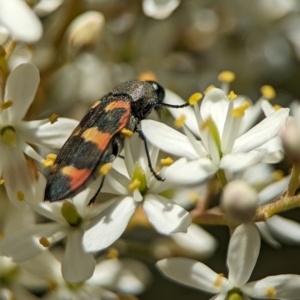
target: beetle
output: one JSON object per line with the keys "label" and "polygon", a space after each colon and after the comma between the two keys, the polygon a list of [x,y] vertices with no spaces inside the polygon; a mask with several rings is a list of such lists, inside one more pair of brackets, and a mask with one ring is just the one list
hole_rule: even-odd
{"label": "beetle", "polygon": [[[139,127],[139,123],[149,115],[153,108],[158,109],[163,106],[177,108],[185,107],[189,105],[188,103],[181,105],[174,105],[163,103],[165,92],[163,87],[154,81],[148,81],[132,80],[120,84],[114,88],[111,92],[104,96],[91,107],[62,147],[56,158],[48,176],[46,187],[44,200],[52,202],[57,201],[72,197],[84,189],[87,184],[92,180],[96,178],[97,171],[101,165],[111,162],[118,156],[123,147],[124,135],[121,133],[123,129],[127,129],[133,132],[137,132],[144,143],[149,167],[154,176],[159,180],[164,180],[154,170],[152,166],[145,136]],[[89,205],[94,202],[103,185],[105,176],[104,176],[100,186],[94,197],[90,201]]]}

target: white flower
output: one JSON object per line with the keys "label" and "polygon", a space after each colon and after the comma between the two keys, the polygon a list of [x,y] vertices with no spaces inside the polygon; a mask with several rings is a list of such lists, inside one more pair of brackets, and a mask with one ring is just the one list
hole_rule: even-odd
{"label": "white flower", "polygon": [[92,276],[96,263],[93,254],[87,252],[83,249],[82,242],[83,232],[90,220],[98,213],[97,209],[91,210],[87,205],[94,193],[93,189],[88,188],[73,198],[73,202],[68,201],[53,203],[47,203],[43,202],[44,193],[46,182],[44,177],[40,175],[37,192],[33,200],[28,202],[32,209],[53,222],[38,224],[33,224],[10,234],[4,237],[0,244],[0,253],[11,258],[16,262],[21,262],[33,258],[48,248],[56,242],[66,237],[67,239],[65,251],[62,263],[62,274],[66,281],[76,283],[84,281]]}
{"label": "white flower", "polygon": [[[109,246],[120,237],[126,228],[129,221],[138,207],[141,205],[147,216],[149,221],[159,233],[167,235],[172,233],[186,231],[191,222],[191,219],[187,211],[172,201],[160,195],[161,192],[178,187],[179,183],[182,185],[188,183],[191,177],[185,173],[184,165],[187,164],[186,160],[176,162],[166,169],[163,169],[159,176],[167,177],[164,182],[158,180],[153,177],[148,166],[148,163],[143,144],[140,140],[132,144],[135,150],[141,150],[137,160],[133,160],[128,139],[125,139],[125,161],[118,158],[113,163],[114,168],[106,175],[105,184],[101,191],[117,195],[98,216],[94,218],[89,227],[85,233],[83,242],[85,247],[88,251],[95,251],[100,250]],[[152,148],[150,145],[151,161],[155,167],[158,153],[158,148]],[[170,179],[172,173],[173,183]]]}
{"label": "white flower", "polygon": [[8,29],[12,37],[18,40],[28,43],[33,43],[37,41],[41,38],[43,30],[41,22],[35,14],[26,3],[25,1],[21,0],[0,0],[0,25],[2,25]]}
{"label": "white flower", "polygon": [[59,149],[78,123],[77,121],[61,118],[53,124],[47,119],[36,121],[22,121],[33,100],[40,81],[39,72],[35,66],[29,63],[20,65],[11,72],[8,77],[6,83],[5,88],[0,86],[0,88],[4,93],[4,98],[0,93],[0,176],[4,181],[4,185],[9,197],[13,204],[19,207],[24,207],[25,202],[21,200],[27,200],[31,198],[36,180],[35,175],[29,167],[25,154],[39,162],[43,162],[44,159],[37,153],[31,145],[42,146],[49,148]]}
{"label": "white flower", "polygon": [[298,299],[300,291],[300,275],[290,275],[292,274],[272,276],[253,282],[247,283],[250,277],[257,260],[260,248],[260,239],[259,234],[256,228],[253,224],[243,224],[236,228],[230,240],[227,259],[227,264],[229,272],[227,280],[222,274],[218,274],[202,263],[186,258],[169,258],[158,261],[157,264],[158,268],[168,277],[183,284],[217,295],[210,299],[225,300],[231,293],[232,297],[236,294],[241,299],[247,300],[249,295],[249,297],[269,299],[278,299],[282,298],[289,299]]}
{"label": "white flower", "polygon": [[[245,111],[249,105],[245,102],[236,104],[234,100],[229,100],[222,89],[213,88],[206,93],[200,109],[195,104],[195,113],[191,107],[180,109],[170,109],[173,115],[185,114],[186,118],[186,125],[201,141],[197,140],[191,132],[184,126],[185,135],[161,123],[150,120],[144,120],[141,122],[142,130],[150,142],[157,147],[167,152],[180,156],[186,157],[198,164],[198,168],[191,169],[190,171],[199,182],[205,179],[212,174],[218,171],[219,179],[223,170],[231,174],[245,169],[260,162],[274,163],[279,161],[282,157],[281,147],[278,134],[284,126],[289,112],[288,108],[282,108],[269,115],[257,125],[248,131],[240,135],[240,129]],[[166,97],[166,102],[174,104],[180,104],[185,103],[178,96],[167,90]],[[206,176],[203,176],[203,169],[207,171]],[[210,163],[206,162],[210,158]]]}
{"label": "white flower", "polygon": [[180,0],[143,0],[142,6],[144,11],[145,15],[151,17],[155,19],[161,20],[166,18],[170,16],[173,12],[179,5],[180,4]]}

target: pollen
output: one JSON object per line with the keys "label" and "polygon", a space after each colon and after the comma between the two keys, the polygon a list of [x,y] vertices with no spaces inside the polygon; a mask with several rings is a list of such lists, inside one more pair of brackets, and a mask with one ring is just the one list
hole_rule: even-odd
{"label": "pollen", "polygon": [[269,286],[267,287],[266,288],[266,293],[269,298],[272,299],[276,297],[276,291],[274,287],[273,286]]}
{"label": "pollen", "polygon": [[51,245],[50,244],[49,240],[45,237],[41,237],[39,240],[39,242],[43,247],[47,248]]}
{"label": "pollen", "polygon": [[214,88],[216,87],[214,85],[210,85],[205,89],[204,94],[206,94],[207,93]]}
{"label": "pollen", "polygon": [[52,153],[51,153],[49,154],[48,154],[46,158],[43,162],[43,166],[46,168],[52,166],[57,156],[58,155],[56,155]]}
{"label": "pollen", "polygon": [[4,184],[5,180],[1,178],[0,179],[0,185]]}
{"label": "pollen", "polygon": [[16,196],[19,201],[24,201],[25,197],[24,198],[24,193],[21,191],[17,191]]}
{"label": "pollen", "polygon": [[13,105],[13,101],[11,100],[9,100],[5,102],[0,105],[0,109],[3,110],[8,108],[12,106]]}
{"label": "pollen", "polygon": [[162,166],[169,166],[173,164],[174,160],[172,158],[168,157],[167,158],[161,159],[160,162]]}
{"label": "pollen", "polygon": [[203,97],[202,93],[198,92],[193,94],[189,97],[188,102],[190,105],[194,105],[202,99]]}
{"label": "pollen", "polygon": [[111,169],[112,168],[111,163],[107,163],[103,165],[99,168],[99,174],[103,176],[105,176]]}
{"label": "pollen", "polygon": [[177,118],[174,122],[174,125],[178,128],[182,127],[183,126],[186,119],[186,116],[183,114]]}
{"label": "pollen", "polygon": [[244,101],[241,105],[241,106],[232,110],[231,112],[234,117],[242,117],[244,114],[246,110],[250,105],[248,101]]}
{"label": "pollen", "polygon": [[276,170],[272,173],[272,177],[273,177],[275,181],[279,181],[283,179],[284,175],[283,171],[281,170]]}
{"label": "pollen", "polygon": [[282,108],[282,106],[281,106],[277,104],[278,105],[274,105],[273,107],[275,110],[276,111]]}
{"label": "pollen", "polygon": [[107,256],[108,259],[113,259],[117,260],[119,256],[119,253],[117,249],[113,247],[112,247],[108,249]]}
{"label": "pollen", "polygon": [[235,74],[231,71],[224,71],[220,73],[218,77],[218,80],[222,82],[226,82],[229,83],[234,81],[235,79]]}
{"label": "pollen", "polygon": [[55,113],[53,113],[48,119],[51,124],[55,123],[56,122],[57,122],[59,115],[58,115]]}
{"label": "pollen", "polygon": [[154,72],[148,71],[146,72],[141,72],[143,73],[139,74],[138,79],[142,81],[157,81],[157,78]]}
{"label": "pollen", "polygon": [[221,286],[223,281],[224,275],[225,274],[221,273],[219,275],[218,273],[216,280],[215,279],[214,285],[215,287],[219,287]]}
{"label": "pollen", "polygon": [[262,96],[268,100],[271,100],[275,98],[276,97],[276,93],[273,87],[269,85],[265,85],[260,88],[260,92],[262,93]]}
{"label": "pollen", "polygon": [[7,145],[11,147],[15,147],[17,143],[17,136],[15,130],[12,126],[6,126],[1,130],[1,134],[3,142]]}
{"label": "pollen", "polygon": [[125,128],[121,130],[121,134],[122,134],[126,137],[128,138],[132,136],[133,135],[133,131],[129,130]]}
{"label": "pollen", "polygon": [[228,99],[230,100],[234,100],[238,97],[237,96],[233,91],[230,91],[229,95],[228,93]]}
{"label": "pollen", "polygon": [[138,179],[134,179],[132,183],[130,184],[128,188],[129,188],[130,191],[134,191],[134,190],[139,188],[141,184],[141,183]]}

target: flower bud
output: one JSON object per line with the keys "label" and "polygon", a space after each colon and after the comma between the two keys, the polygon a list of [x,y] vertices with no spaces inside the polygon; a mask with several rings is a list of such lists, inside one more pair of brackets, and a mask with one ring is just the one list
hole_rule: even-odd
{"label": "flower bud", "polygon": [[251,222],[255,214],[258,203],[258,196],[256,191],[250,186],[242,180],[236,180],[229,183],[225,188],[222,196],[221,203],[223,209],[228,218],[233,222],[238,224],[243,223]]}
{"label": "flower bud", "polygon": [[97,44],[101,35],[101,33],[104,27],[105,20],[103,14],[99,12],[93,11],[89,11],[80,15],[74,19],[70,26],[68,30],[68,40],[70,51],[76,54],[88,50],[93,49]]}

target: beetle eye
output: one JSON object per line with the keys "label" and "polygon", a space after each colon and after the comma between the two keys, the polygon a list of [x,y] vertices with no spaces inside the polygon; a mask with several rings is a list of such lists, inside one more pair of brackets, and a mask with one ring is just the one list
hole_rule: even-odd
{"label": "beetle eye", "polygon": [[143,113],[144,115],[150,113],[153,107],[153,103],[149,103],[151,104],[147,104],[143,109]]}
{"label": "beetle eye", "polygon": [[153,81],[149,81],[152,85],[152,86],[155,91],[157,95],[157,103],[162,103],[165,95],[165,92],[163,87],[157,83]]}

